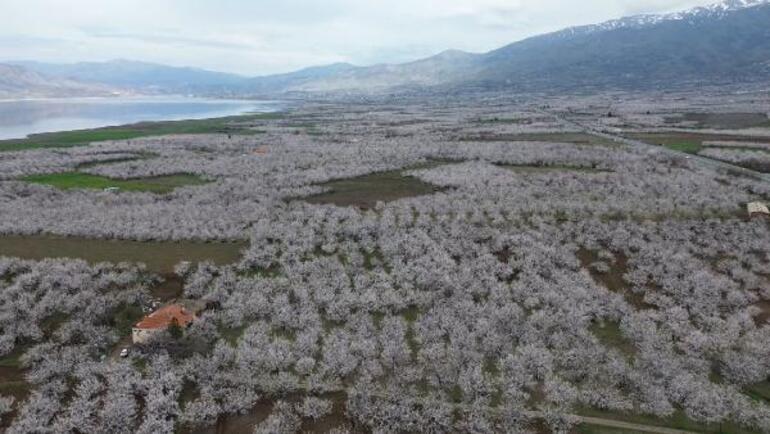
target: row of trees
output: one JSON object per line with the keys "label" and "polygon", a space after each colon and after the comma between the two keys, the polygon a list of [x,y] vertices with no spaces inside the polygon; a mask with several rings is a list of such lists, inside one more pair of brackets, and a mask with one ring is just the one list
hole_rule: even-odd
{"label": "row of trees", "polygon": [[[715,177],[713,173],[692,167],[689,162],[629,149],[559,143],[463,142],[441,140],[442,134],[431,135],[431,129],[424,126],[422,135],[389,139],[373,134],[364,137],[365,142],[351,142],[331,132],[326,140],[300,135],[273,135],[236,141],[215,152],[219,142],[206,146],[207,136],[190,137],[178,142],[170,139],[125,141],[68,150],[22,152],[1,161],[21,167],[9,173],[23,172],[38,159],[104,159],[111,155],[155,155],[147,159],[99,165],[82,170],[118,178],[184,173],[194,173],[216,182],[204,185],[180,188],[167,195],[133,192],[110,194],[95,190],[60,191],[54,188],[17,181],[0,182],[0,233],[44,233],[87,237],[178,240],[185,239],[243,239],[246,228],[276,212],[291,214],[304,212],[302,204],[285,200],[325,191],[318,185],[333,179],[350,178],[374,172],[414,167],[434,158],[457,162],[442,167],[410,173],[438,186],[453,187],[449,191],[409,202],[422,215],[479,215],[479,201],[488,215],[558,213],[575,218],[633,213],[641,216],[659,213],[722,214],[735,212],[736,204],[768,194],[768,186],[728,177]],[[270,154],[253,154],[254,146],[270,143]],[[542,170],[519,170],[499,165],[533,166]]]}
{"label": "row of trees", "polygon": [[744,167],[753,169],[762,172],[770,172],[770,152],[762,150],[756,150],[736,149],[709,147],[699,152],[699,155],[718,160],[729,162]]}
{"label": "row of trees", "polygon": [[703,143],[703,146],[707,147],[728,148],[733,148],[759,150],[766,151],[770,152],[770,143],[757,142],[735,141],[708,141]]}

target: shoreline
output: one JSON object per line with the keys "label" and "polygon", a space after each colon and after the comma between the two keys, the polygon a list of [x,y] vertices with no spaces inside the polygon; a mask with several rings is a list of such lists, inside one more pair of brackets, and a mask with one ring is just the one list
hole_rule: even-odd
{"label": "shoreline", "polygon": [[72,129],[31,134],[23,138],[11,139],[0,139],[0,152],[19,151],[34,149],[65,148],[83,146],[96,142],[114,140],[125,140],[143,137],[168,135],[173,134],[217,134],[250,135],[263,133],[262,131],[236,124],[238,120],[261,119],[273,119],[283,116],[286,106],[276,106],[270,110],[260,111],[249,110],[237,114],[223,113],[219,116],[210,116],[198,118],[185,117],[180,119],[148,120],[141,120],[131,123],[125,123],[88,128]]}
{"label": "shoreline", "polygon": [[267,100],[229,97],[225,98],[199,96],[176,94],[159,95],[137,94],[123,94],[119,95],[83,96],[64,96],[60,97],[50,96],[10,97],[6,97],[0,98],[0,103],[27,102],[41,102],[94,101],[126,100],[129,101],[148,101],[164,99],[168,101],[175,101],[194,100],[210,102],[231,102],[246,103],[250,102],[271,103],[277,103],[282,101],[276,100]]}
{"label": "shoreline", "polygon": [[[275,100],[214,100],[195,98],[177,97],[172,99],[166,98],[144,98],[111,100],[99,98],[87,100],[80,99],[7,101],[0,103],[9,105],[30,103],[41,105],[41,113],[48,107],[53,110],[62,105],[71,104],[75,105],[82,104],[81,112],[85,110],[84,114],[63,115],[52,118],[46,118],[42,115],[34,114],[41,119],[18,127],[18,134],[14,132],[15,126],[8,126],[4,135],[0,126],[0,151],[5,145],[55,136],[124,129],[131,130],[139,126],[156,126],[174,123],[191,123],[195,122],[210,123],[225,119],[253,116],[281,112],[284,108],[284,102]],[[171,112],[167,114],[161,113],[151,117],[152,111],[138,108],[133,116],[129,115],[124,119],[101,119],[91,113],[98,112],[102,105],[107,109],[117,107],[114,117],[126,116],[119,111],[122,104],[128,107],[132,104],[140,105],[149,104],[167,105],[171,107],[178,105],[200,105],[203,110],[198,113],[186,113],[182,110],[177,110],[178,114]],[[39,125],[46,122],[49,125]],[[187,111],[192,107],[186,106]],[[50,107],[46,104],[50,101]]]}

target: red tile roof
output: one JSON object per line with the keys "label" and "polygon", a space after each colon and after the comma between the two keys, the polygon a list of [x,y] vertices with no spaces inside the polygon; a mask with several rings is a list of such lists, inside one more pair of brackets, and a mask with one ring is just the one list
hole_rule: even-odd
{"label": "red tile roof", "polygon": [[186,326],[195,319],[195,315],[180,305],[168,305],[146,316],[139,322],[135,326],[135,328],[142,329],[154,329],[167,328],[175,319],[179,326],[184,327]]}

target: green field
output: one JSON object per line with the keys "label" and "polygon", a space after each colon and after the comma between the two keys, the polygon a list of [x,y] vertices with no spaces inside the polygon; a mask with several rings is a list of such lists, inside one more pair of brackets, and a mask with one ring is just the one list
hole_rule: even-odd
{"label": "green field", "polygon": [[435,187],[416,178],[402,175],[402,171],[388,171],[350,179],[328,182],[321,186],[332,188],[330,192],[308,197],[305,201],[316,204],[333,204],[339,206],[356,206],[366,209],[373,208],[378,201],[387,202],[403,198],[429,194],[435,192]]}
{"label": "green field", "polygon": [[770,121],[766,113],[685,113],[679,116],[674,116],[665,118],[666,124],[676,124],[680,122],[688,122],[695,123],[697,128],[732,129],[755,128],[761,128],[770,127]]}
{"label": "green field", "polygon": [[[710,425],[698,422],[691,419],[681,410],[677,410],[670,416],[666,418],[660,418],[650,415],[635,414],[607,411],[583,407],[576,412],[578,415],[598,418],[609,419],[642,425],[663,427],[700,433],[719,434],[725,433],[736,434],[756,434],[756,432],[746,429],[732,422],[726,422],[719,424]],[[587,433],[604,433],[613,431],[608,431],[592,429],[593,430],[581,431]]]}
{"label": "green field", "polygon": [[[22,401],[27,397],[30,391],[30,386],[24,378],[21,366],[21,357],[27,349],[27,345],[17,345],[13,352],[5,356],[0,358],[0,395],[13,397],[17,400]],[[0,418],[0,432],[6,426],[5,424],[10,421],[10,418]]]}
{"label": "green field", "polygon": [[14,151],[28,149],[66,147],[82,146],[93,142],[113,140],[124,140],[142,137],[173,134],[210,134],[215,133],[248,135],[262,132],[244,125],[252,121],[279,119],[285,115],[281,112],[275,112],[207,119],[152,122],[142,122],[129,125],[31,135],[24,139],[0,140],[0,151]]}
{"label": "green field", "polygon": [[753,399],[770,403],[770,378],[768,380],[748,386],[746,389],[745,393],[753,398]]}
{"label": "green field", "polygon": [[16,257],[31,260],[40,260],[48,258],[64,258],[81,259],[91,263],[109,262],[113,263],[128,262],[134,263],[141,262],[147,265],[147,271],[164,275],[172,273],[175,265],[180,262],[187,261],[194,263],[209,261],[219,265],[238,263],[242,250],[248,246],[245,242],[196,242],[192,241],[168,242],[147,242],[123,240],[109,240],[68,237],[43,236],[6,235],[0,237],[0,256]]}
{"label": "green field", "polygon": [[307,202],[315,204],[333,204],[339,206],[355,206],[365,209],[373,208],[378,201],[387,202],[409,197],[431,194],[442,189],[438,187],[424,182],[415,177],[407,176],[403,173],[412,170],[427,169],[450,163],[445,161],[432,161],[428,163],[399,170],[380,172],[358,177],[327,182],[319,185],[332,189],[331,191],[304,198]]}
{"label": "green field", "polygon": [[595,323],[590,326],[590,330],[605,347],[614,348],[621,352],[625,356],[631,358],[635,355],[637,350],[633,343],[624,336],[620,328],[619,323],[613,322],[606,322],[602,324]]}
{"label": "green field", "polygon": [[577,132],[573,133],[518,133],[514,134],[506,133],[478,132],[457,138],[460,141],[481,141],[485,142],[490,141],[495,142],[499,141],[508,142],[537,142],[560,143],[570,143],[578,145],[603,146],[606,147],[618,147],[617,143],[611,140],[589,134]]}
{"label": "green field", "polygon": [[515,172],[524,173],[552,172],[557,171],[572,172],[585,173],[610,173],[613,171],[597,168],[576,166],[560,165],[526,165],[504,164],[500,163],[495,165]]}
{"label": "green field", "polygon": [[744,136],[724,134],[711,134],[684,132],[668,132],[664,133],[636,133],[628,134],[629,138],[645,142],[656,145],[664,146],[670,149],[691,154],[696,154],[703,149],[703,143],[713,141],[752,142],[761,142],[770,140],[770,137],[760,137]]}
{"label": "green field", "polygon": [[583,423],[576,428],[575,433],[578,434],[650,434],[646,431],[636,431],[624,429],[607,427],[603,426],[589,424]]}
{"label": "green field", "polygon": [[699,153],[702,149],[702,144],[698,142],[678,142],[674,143],[671,143],[664,145],[670,149],[677,151],[695,155]]}
{"label": "green field", "polygon": [[67,172],[61,173],[29,176],[22,178],[23,181],[51,186],[65,190],[76,189],[103,189],[115,187],[123,191],[136,191],[156,193],[161,194],[168,193],[178,187],[193,185],[201,185],[208,182],[197,176],[188,174],[181,174],[131,179],[126,180],[109,178],[101,176],[78,172]]}

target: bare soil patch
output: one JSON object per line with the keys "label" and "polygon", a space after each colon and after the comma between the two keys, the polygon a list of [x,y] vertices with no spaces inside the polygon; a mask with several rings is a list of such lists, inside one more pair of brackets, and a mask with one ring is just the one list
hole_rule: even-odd
{"label": "bare soil patch", "polygon": [[377,202],[389,202],[405,198],[432,194],[445,189],[425,182],[415,177],[404,175],[411,170],[427,169],[450,163],[442,161],[438,161],[399,170],[380,172],[353,178],[331,181],[319,185],[331,189],[330,191],[304,198],[305,201],[314,204],[331,204],[343,207],[354,206],[363,209],[370,209],[375,207]]}
{"label": "bare soil patch", "polygon": [[121,262],[144,263],[149,271],[164,275],[172,274],[177,263],[187,261],[195,263],[209,261],[219,265],[231,264],[238,261],[242,249],[246,247],[246,242],[218,243],[191,242],[146,242],[122,240],[104,240],[67,237],[10,235],[0,237],[0,255],[32,260],[39,260],[47,258],[63,258],[82,259],[90,263],[108,262],[117,263]]}
{"label": "bare soil patch", "polygon": [[734,129],[739,129],[757,127],[770,127],[770,120],[765,113],[684,113],[683,115],[667,117],[664,121],[668,124],[677,124],[681,122],[695,123],[697,128]]}

